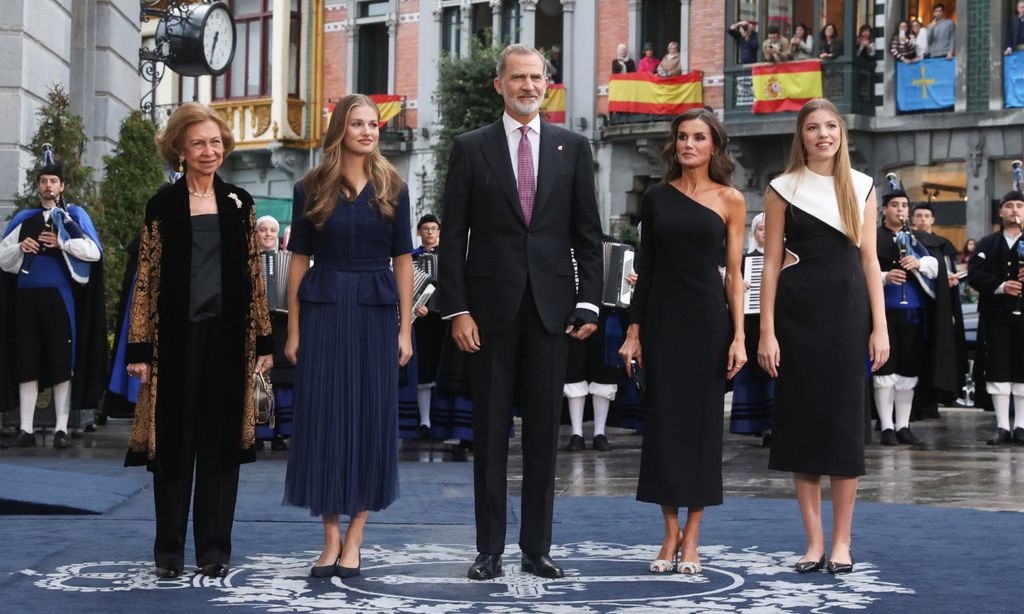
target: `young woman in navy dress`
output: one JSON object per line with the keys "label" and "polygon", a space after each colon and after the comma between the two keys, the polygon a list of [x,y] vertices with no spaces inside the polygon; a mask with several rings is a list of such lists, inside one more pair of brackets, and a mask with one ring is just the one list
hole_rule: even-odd
{"label": "young woman in navy dress", "polygon": [[817,572],[825,566],[825,541],[821,515],[821,476],[830,475],[833,504],[833,529],[828,571],[833,574],[852,572],[851,531],[858,477],[865,473],[864,451],[865,395],[868,359],[874,372],[888,360],[889,348],[881,275],[876,252],[876,202],[871,178],[851,168],[846,127],[836,108],[825,99],[815,99],[806,103],[798,115],[791,156],[785,173],[771,182],[765,198],[766,238],[761,300],[761,334],[757,361],[777,382],[769,469],[792,472],[808,542],[806,552],[794,568],[801,573]]}
{"label": "young woman in navy dress", "polygon": [[[338,103],[326,132],[322,161],[295,185],[291,236],[287,248],[292,252],[288,287],[290,319],[285,355],[296,365],[293,431],[287,469],[285,502],[310,509],[312,514],[322,516],[325,541],[322,555],[310,572],[315,577],[358,575],[363,531],[368,512],[384,509],[398,497],[397,451],[398,435],[397,413],[398,369],[411,358],[412,248],[408,192],[395,169],[378,151],[378,109],[370,99],[359,94],[347,96]],[[340,515],[352,516],[342,541]]]}

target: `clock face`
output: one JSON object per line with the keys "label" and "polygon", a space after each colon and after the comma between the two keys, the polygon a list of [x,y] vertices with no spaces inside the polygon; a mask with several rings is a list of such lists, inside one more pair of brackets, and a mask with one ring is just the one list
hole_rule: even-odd
{"label": "clock face", "polygon": [[218,75],[225,71],[232,58],[235,42],[235,35],[234,24],[228,11],[222,6],[213,6],[208,15],[202,33],[204,58],[213,74]]}

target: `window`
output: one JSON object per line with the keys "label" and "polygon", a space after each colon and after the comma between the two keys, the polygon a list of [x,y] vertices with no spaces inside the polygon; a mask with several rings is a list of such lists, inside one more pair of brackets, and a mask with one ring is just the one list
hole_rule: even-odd
{"label": "window", "polygon": [[[271,90],[271,81],[273,58],[271,53],[273,20],[273,0],[231,0],[229,4],[236,20],[236,39],[235,54],[231,65],[225,74],[215,79],[212,98],[217,99],[270,96]],[[301,35],[301,21],[300,4],[298,0],[290,0],[288,59],[288,94],[298,97]]]}
{"label": "window", "polygon": [[386,22],[359,25],[358,51],[357,88],[360,93],[367,94],[388,94],[388,32]]}
{"label": "window", "polygon": [[479,3],[472,5],[471,22],[471,28],[472,36],[484,45],[488,42],[488,34],[492,28],[492,10],[489,3]]}
{"label": "window", "polygon": [[442,14],[442,50],[452,55],[457,56],[461,53],[461,11],[459,7],[444,7]]}
{"label": "window", "polygon": [[520,42],[521,25],[521,9],[518,0],[503,0],[501,22],[502,26],[501,35],[503,43],[516,43]]}
{"label": "window", "polygon": [[359,9],[359,18],[385,16],[389,11],[390,2],[385,0],[383,1],[372,1],[360,2]]}
{"label": "window", "polygon": [[198,78],[179,75],[178,90],[178,102],[183,103],[198,100]]}
{"label": "window", "polygon": [[638,51],[637,57],[643,57],[642,44],[651,43],[654,47],[654,57],[660,59],[666,54],[669,42],[680,42],[681,6],[679,0],[644,0],[642,6],[641,47]]}

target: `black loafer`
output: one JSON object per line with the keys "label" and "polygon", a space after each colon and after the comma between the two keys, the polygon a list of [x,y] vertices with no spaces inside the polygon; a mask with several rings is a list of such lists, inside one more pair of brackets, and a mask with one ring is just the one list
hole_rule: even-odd
{"label": "black loafer", "polygon": [[154,572],[158,579],[173,579],[178,578],[181,574],[181,569],[173,567],[163,567],[157,566],[154,571]]}
{"label": "black loafer", "polygon": [[564,572],[547,554],[536,556],[529,555],[524,553],[522,557],[521,568],[524,573],[529,573],[541,577],[549,579],[558,579],[564,577]]}
{"label": "black loafer", "polygon": [[880,440],[881,445],[891,446],[895,446],[899,443],[896,435],[894,429],[886,429],[881,431]]}
{"label": "black loafer", "polygon": [[62,431],[55,431],[53,438],[53,447],[56,449],[66,449],[70,446],[69,438],[66,432]]}
{"label": "black loafer", "polygon": [[572,435],[567,445],[566,450],[570,452],[576,452],[580,451],[584,449],[584,441],[581,435]]}
{"label": "black loafer", "polygon": [[424,424],[420,424],[417,431],[417,438],[420,440],[430,440],[430,427]]}
{"label": "black loafer", "polygon": [[36,447],[36,439],[34,433],[29,433],[19,429],[17,438],[14,443],[14,447],[24,448],[27,447]]}
{"label": "black loafer", "polygon": [[1018,427],[1013,430],[1012,434],[1012,438],[1013,442],[1020,445],[1024,445],[1024,428]]}
{"label": "black loafer", "polygon": [[899,444],[908,445],[917,445],[921,443],[919,439],[914,436],[909,427],[905,427],[896,431],[896,438]]}
{"label": "black loafer", "polygon": [[502,572],[500,554],[492,554],[480,553],[471,567],[468,572],[467,577],[472,580],[489,580],[500,576]]}
{"label": "black loafer", "polygon": [[609,451],[611,447],[609,442],[605,435],[601,434],[595,436],[592,442],[592,449],[603,452]]}
{"label": "black loafer", "polygon": [[201,565],[200,573],[204,576],[214,578],[222,578],[228,575],[229,568],[227,564],[217,563]]}
{"label": "black loafer", "polygon": [[[996,434],[991,438],[987,440],[987,445],[1003,445],[1011,443],[1012,440],[1011,433],[1005,429],[998,428]],[[19,443],[20,441],[20,434],[19,436]]]}
{"label": "black loafer", "polygon": [[852,573],[854,566],[854,560],[851,552],[851,559],[850,563],[838,563],[834,561],[828,561],[827,568],[828,573],[834,575]]}
{"label": "black loafer", "polygon": [[823,554],[819,561],[802,561],[795,564],[794,568],[796,572],[803,574],[818,572],[825,567],[825,557]]}

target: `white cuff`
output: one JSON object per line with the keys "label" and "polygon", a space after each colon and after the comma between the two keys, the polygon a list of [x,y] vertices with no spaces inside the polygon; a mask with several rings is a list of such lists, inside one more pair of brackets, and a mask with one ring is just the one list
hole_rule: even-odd
{"label": "white cuff", "polygon": [[60,246],[64,251],[80,260],[88,262],[95,262],[100,260],[101,253],[97,245],[90,239],[86,237],[82,237],[61,242]]}
{"label": "white cuff", "polygon": [[1005,294],[1005,282],[1003,282],[995,289],[994,294]]}
{"label": "white cuff", "polygon": [[938,276],[938,262],[936,258],[932,256],[926,256],[919,259],[919,269],[922,275],[927,278],[933,280]]}
{"label": "white cuff", "polygon": [[590,310],[595,313],[600,314],[600,309],[595,305],[590,303],[584,302],[580,302],[576,304],[576,310],[581,308]]}
{"label": "white cuff", "polygon": [[462,312],[458,312],[445,316],[442,317],[442,320],[450,320],[455,318],[456,316],[471,313],[468,311],[460,311]]}

